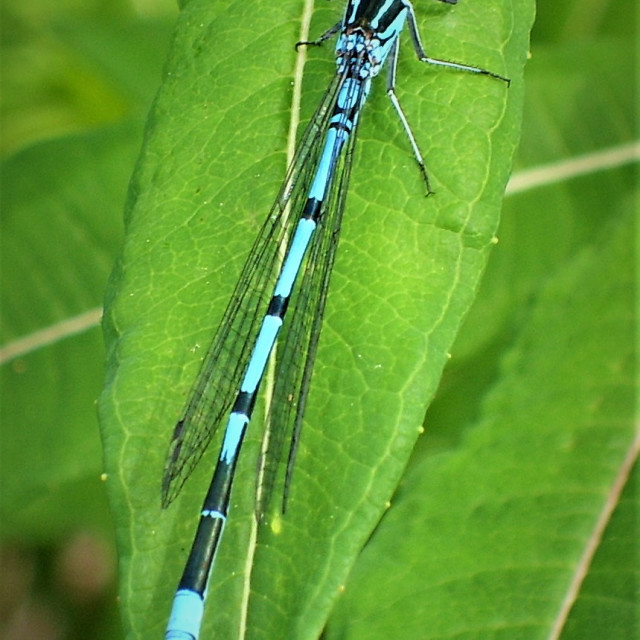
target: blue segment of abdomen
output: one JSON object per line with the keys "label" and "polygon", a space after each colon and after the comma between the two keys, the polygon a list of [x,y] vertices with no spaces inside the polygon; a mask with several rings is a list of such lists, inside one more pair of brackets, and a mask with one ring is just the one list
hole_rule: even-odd
{"label": "blue segment of abdomen", "polygon": [[221,460],[228,464],[232,464],[238,453],[244,432],[250,419],[244,413],[232,412],[229,417],[220,455]]}
{"label": "blue segment of abdomen", "polygon": [[189,589],[181,589],[175,595],[171,613],[165,636],[165,640],[195,640],[198,636],[200,626],[203,615],[204,607],[203,597],[196,592]]}
{"label": "blue segment of abdomen", "polygon": [[[309,192],[309,197],[320,201],[324,200],[328,188],[333,174],[336,168],[336,159],[339,155],[343,146],[348,139],[353,129],[359,108],[368,93],[370,82],[348,77],[339,92],[334,109],[334,114],[331,119],[325,142],[314,180]],[[355,116],[351,116],[352,112]]]}
{"label": "blue segment of abdomen", "polygon": [[267,315],[264,319],[254,347],[250,361],[241,386],[241,392],[254,393],[257,388],[264,371],[268,359],[282,324],[282,318],[275,316]]}
{"label": "blue segment of abdomen", "polygon": [[292,240],[273,295],[285,298],[290,296],[293,286],[303,260],[311,238],[316,227],[315,221],[302,218],[298,223]]}

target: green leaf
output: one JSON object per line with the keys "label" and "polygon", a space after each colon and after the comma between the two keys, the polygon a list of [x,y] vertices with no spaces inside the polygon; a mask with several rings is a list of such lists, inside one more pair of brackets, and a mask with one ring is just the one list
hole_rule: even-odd
{"label": "green leaf", "polygon": [[[379,80],[364,114],[341,239],[287,515],[257,529],[253,517],[254,476],[261,423],[257,410],[239,467],[228,522],[210,587],[203,636],[317,638],[350,571],[400,479],[459,325],[474,297],[498,223],[500,200],[518,135],[523,65],[532,13],[529,3],[513,8],[497,0],[478,7],[417,6],[421,31],[430,54],[484,66],[513,78],[511,89],[493,79],[426,67],[416,61],[407,38],[398,70],[398,95],[423,147],[436,196],[427,200],[402,129]],[[280,2],[261,13],[239,1],[191,1],[182,12],[131,189],[125,245],[108,290],[105,323],[109,355],[108,379],[100,405],[110,497],[114,508],[121,561],[123,610],[129,638],[160,636],[165,625],[173,592],[190,544],[216,452],[211,450],[170,510],[159,509],[159,486],[168,440],[248,249],[284,174],[296,59],[293,43],[301,39],[299,2]],[[309,51],[302,84],[302,119],[311,113],[334,70],[331,46]],[[311,38],[337,22],[344,7],[320,5],[311,24]]]}

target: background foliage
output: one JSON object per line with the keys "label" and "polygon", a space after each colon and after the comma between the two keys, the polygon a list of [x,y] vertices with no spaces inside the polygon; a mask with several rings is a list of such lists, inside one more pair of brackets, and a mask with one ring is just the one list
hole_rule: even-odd
{"label": "background foliage", "polygon": [[[540,0],[528,69],[523,136],[515,172],[558,163],[538,184],[525,180],[506,197],[500,233],[480,293],[455,346],[437,396],[424,422],[428,435],[421,439],[390,510],[362,555],[326,631],[326,637],[459,637],[548,637],[556,623],[563,638],[622,638],[633,625],[637,580],[633,561],[636,472],[624,483],[638,451],[634,439],[633,205],[637,194],[634,165],[620,160],[607,170],[598,161],[569,179],[561,171],[574,159],[635,141],[633,5],[629,2],[555,3]],[[144,119],[158,83],[176,9],[156,3],[36,2],[3,4],[2,337],[3,344],[1,449],[3,572],[6,637],[24,637],[27,623],[30,637],[118,637],[111,518],[99,479],[103,466],[94,410],[103,375],[101,334],[90,311],[97,309],[121,238],[121,215],[128,179],[140,145]],[[567,616],[562,607],[580,566],[588,573]],[[61,339],[60,326],[88,312],[85,330]],[[616,508],[600,542],[599,525]],[[598,548],[592,563],[586,563],[591,546]]]}

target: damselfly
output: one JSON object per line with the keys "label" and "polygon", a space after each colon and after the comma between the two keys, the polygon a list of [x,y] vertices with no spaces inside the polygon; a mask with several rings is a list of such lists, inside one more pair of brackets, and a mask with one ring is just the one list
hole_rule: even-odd
{"label": "damselfly", "polygon": [[[288,441],[288,459],[283,491],[283,509],[300,434],[347,191],[357,126],[374,77],[388,64],[387,93],[399,117],[427,187],[427,194],[431,191],[420,150],[394,91],[399,35],[406,22],[417,56],[421,62],[489,76],[508,82],[503,76],[472,66],[426,57],[421,42],[410,0],[348,0],[343,19],[311,44],[319,44],[339,33],[336,49],[337,71],[303,135],[278,196],[250,252],[194,386],[182,418],[175,427],[164,473],[162,502],[166,507],[176,496],[227,414],[226,428],[214,475],[204,502],[195,538],[175,597],[165,639],[195,640],[199,635],[207,586],[227,515],[234,472],[264,372],[278,336],[297,280],[295,307],[278,352],[274,386],[263,447],[256,506],[258,518],[264,514],[272,492],[279,462]],[[281,246],[287,245],[281,262]],[[458,0],[440,0],[453,5]]]}

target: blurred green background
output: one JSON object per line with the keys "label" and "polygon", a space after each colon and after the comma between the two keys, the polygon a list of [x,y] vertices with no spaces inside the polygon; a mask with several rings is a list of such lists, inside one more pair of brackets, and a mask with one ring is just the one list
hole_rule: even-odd
{"label": "blurred green background", "polygon": [[[121,634],[116,602],[116,558],[108,508],[100,478],[103,464],[94,403],[102,385],[103,346],[98,320],[104,287],[122,236],[121,214],[128,181],[142,138],[143,124],[158,84],[177,8],[170,0],[21,0],[5,0],[1,7],[2,297],[2,417],[0,437],[1,508],[0,636],[8,639],[119,638]],[[515,172],[630,143],[636,136],[633,125],[635,9],[633,2],[540,0],[532,41],[523,138]],[[513,327],[505,325],[501,337],[482,340],[482,313],[529,297],[536,283],[548,278],[553,264],[596,236],[591,232],[610,212],[614,193],[627,200],[618,206],[627,213],[634,202],[627,190],[630,168],[623,166],[621,175],[603,181],[596,175],[583,179],[577,187],[553,186],[533,198],[540,209],[564,208],[579,190],[581,224],[570,247],[560,227],[572,224],[562,217],[549,234],[549,245],[523,257],[535,266],[508,299],[495,286],[510,268],[498,251],[489,268],[488,283],[459,342],[460,361],[483,343],[485,379],[468,380],[459,363],[446,372],[440,395],[429,414],[434,434],[420,444],[436,451],[456,438],[456,420],[462,424],[477,408],[500,358],[500,350]],[[516,193],[505,200],[503,239],[511,239],[512,221],[527,205]],[[474,393],[460,406],[460,389]]]}
{"label": "blurred green background", "polygon": [[95,404],[102,385],[104,349],[98,322],[105,284],[123,236],[122,213],[128,182],[142,139],[144,121],[157,87],[178,7],[172,0],[9,0],[0,7],[1,44],[2,260],[2,429],[0,439],[2,479],[0,601],[0,637],[38,640],[123,637],[116,601],[116,558],[110,514],[100,476],[103,467]]}

